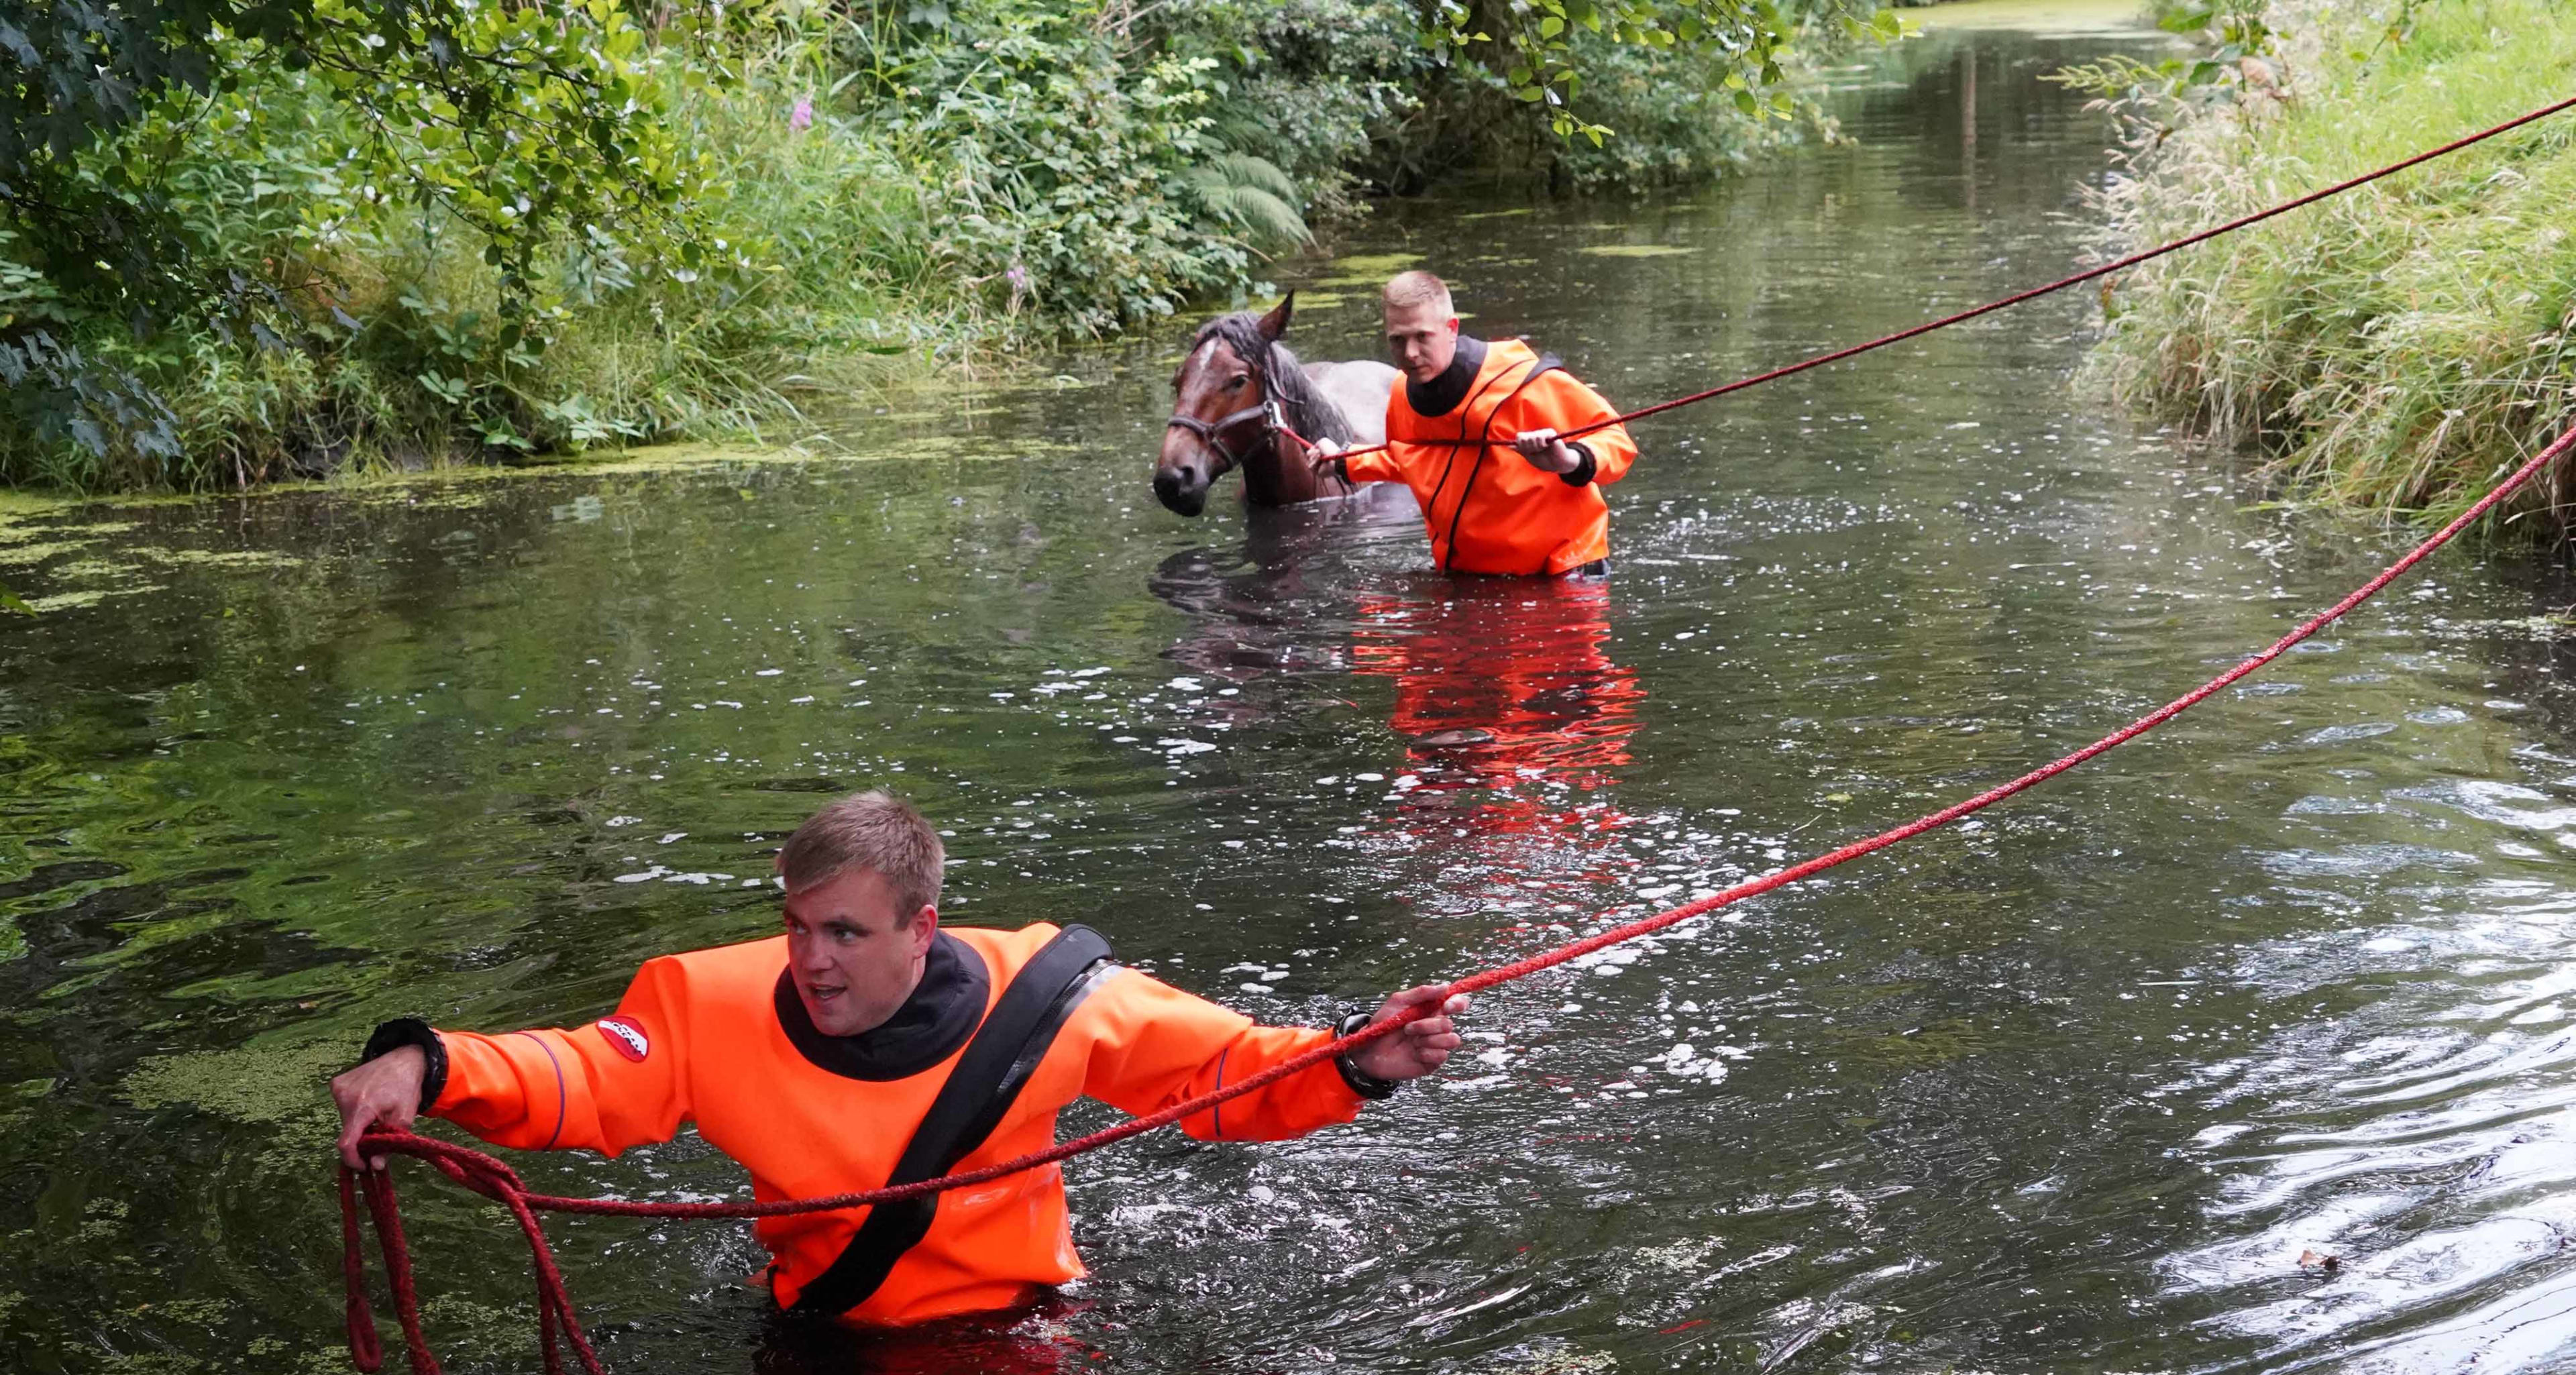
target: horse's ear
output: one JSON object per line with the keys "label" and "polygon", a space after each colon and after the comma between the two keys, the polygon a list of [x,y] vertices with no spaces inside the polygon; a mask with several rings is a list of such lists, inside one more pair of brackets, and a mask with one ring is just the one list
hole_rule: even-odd
{"label": "horse's ear", "polygon": [[1294,290],[1286,294],[1278,305],[1259,319],[1257,327],[1262,337],[1269,342],[1275,343],[1281,340],[1288,329],[1293,313]]}

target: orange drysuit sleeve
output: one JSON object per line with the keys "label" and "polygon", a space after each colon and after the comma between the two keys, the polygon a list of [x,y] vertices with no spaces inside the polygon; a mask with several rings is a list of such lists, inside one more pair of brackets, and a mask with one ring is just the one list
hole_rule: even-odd
{"label": "orange drysuit sleeve", "polygon": [[[1244,1015],[1180,991],[1131,969],[1115,973],[1078,1011],[1091,1042],[1083,1092],[1131,1114],[1141,1116],[1240,1080],[1331,1039],[1328,1029],[1261,1027]],[[1364,1100],[1348,1087],[1333,1064],[1324,1063],[1180,1122],[1187,1134],[1205,1140],[1280,1140],[1354,1119]]]}
{"label": "orange drysuit sleeve", "polygon": [[[1494,428],[1496,435],[1514,435],[1544,426],[1570,432],[1609,419],[1618,413],[1604,398],[1567,372],[1557,369],[1542,373],[1505,407]],[[1595,459],[1594,483],[1604,485],[1616,482],[1627,473],[1639,451],[1623,425],[1613,425],[1568,441],[1589,448]]]}
{"label": "orange drysuit sleeve", "polygon": [[495,1144],[520,1149],[588,1148],[614,1155],[632,1145],[669,1140],[691,1115],[686,1079],[685,966],[675,959],[659,958],[643,964],[610,1019],[629,1035],[642,1038],[643,1054],[626,1037],[595,1024],[570,1030],[542,1029],[495,1035],[440,1031],[448,1062],[448,1079],[430,1111]]}
{"label": "orange drysuit sleeve", "polygon": [[1353,455],[1343,461],[1344,474],[1352,483],[1369,483],[1407,480],[1393,448],[1381,448],[1375,451]]}

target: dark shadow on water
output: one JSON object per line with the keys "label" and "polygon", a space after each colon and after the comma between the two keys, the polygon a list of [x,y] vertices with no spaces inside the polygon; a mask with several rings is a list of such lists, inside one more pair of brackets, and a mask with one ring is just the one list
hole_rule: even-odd
{"label": "dark shadow on water", "polygon": [[774,1312],[761,1324],[758,1347],[750,1367],[758,1375],[929,1375],[933,1372],[977,1371],[997,1375],[1049,1375],[1097,1368],[1106,1355],[1073,1335],[1074,1322],[1090,1305],[1051,1295],[1024,1307],[946,1319],[904,1329],[858,1329],[811,1317]]}

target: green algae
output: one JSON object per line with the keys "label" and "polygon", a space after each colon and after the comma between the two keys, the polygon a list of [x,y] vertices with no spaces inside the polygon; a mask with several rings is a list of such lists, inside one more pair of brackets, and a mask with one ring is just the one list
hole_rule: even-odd
{"label": "green algae", "polygon": [[111,597],[128,596],[164,590],[162,586],[155,584],[137,584],[121,587],[83,589],[24,599],[29,611],[42,614],[97,605]]}
{"label": "green algae", "polygon": [[15,545],[0,545],[0,567],[22,567],[44,562],[60,555],[75,552],[88,546],[86,541],[55,541]]}
{"label": "green algae", "polygon": [[1903,15],[1909,29],[1959,31],[2016,31],[2051,38],[2069,38],[2162,33],[2153,24],[2145,0],[1956,0]]}
{"label": "green algae", "polygon": [[281,1172],[309,1170],[326,1157],[336,1136],[337,1116],[328,1096],[328,1081],[353,1062],[358,1043],[353,1037],[306,1037],[254,1042],[241,1047],[149,1057],[128,1073],[119,1086],[119,1095],[144,1112],[185,1106],[229,1121],[273,1129],[274,1135],[255,1157],[260,1169]]}
{"label": "green algae", "polygon": [[299,557],[266,550],[212,550],[142,546],[133,551],[140,556],[168,564],[231,568],[281,568],[302,566],[306,561]]}
{"label": "green algae", "polygon": [[1347,256],[1332,260],[1328,265],[1329,274],[1318,279],[1315,284],[1320,287],[1380,287],[1390,277],[1399,272],[1419,266],[1424,260],[1420,255],[1409,253],[1384,253]]}

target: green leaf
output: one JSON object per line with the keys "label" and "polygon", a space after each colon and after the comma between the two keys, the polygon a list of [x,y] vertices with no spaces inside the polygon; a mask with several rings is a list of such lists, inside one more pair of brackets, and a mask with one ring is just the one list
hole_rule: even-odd
{"label": "green leaf", "polygon": [[32,616],[39,614],[32,606],[4,587],[0,587],[0,612]]}
{"label": "green leaf", "polygon": [[1554,38],[1565,31],[1567,26],[1565,20],[1553,14],[1542,19],[1539,30],[1541,38]]}

